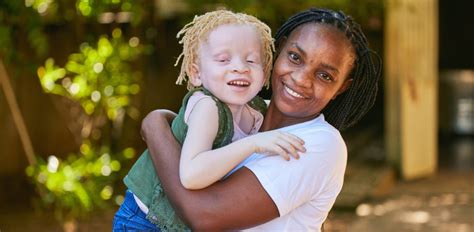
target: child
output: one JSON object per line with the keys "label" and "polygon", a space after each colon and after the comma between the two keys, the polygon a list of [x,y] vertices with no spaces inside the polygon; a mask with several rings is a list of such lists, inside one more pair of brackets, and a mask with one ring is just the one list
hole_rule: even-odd
{"label": "child", "polygon": [[[184,98],[182,107],[172,124],[173,133],[182,146],[180,162],[180,178],[184,187],[190,189],[202,189],[221,179],[247,157],[255,152],[281,155],[288,160],[290,154],[298,159],[297,150],[304,153],[303,141],[295,136],[282,132],[272,131],[256,134],[261,126],[266,106],[262,99],[256,96],[264,84],[268,82],[272,61],[273,44],[269,27],[254,17],[249,15],[222,10],[218,10],[196,17],[177,34],[182,36],[183,52],[178,58],[177,64],[182,56],[183,60],[177,84],[181,84],[189,76],[188,86],[189,92]],[[163,192],[148,151],[144,151],[123,181],[129,189],[125,200],[114,219],[114,230],[127,229],[145,230],[156,229],[155,224],[161,230],[187,230],[186,226],[178,219]]]}

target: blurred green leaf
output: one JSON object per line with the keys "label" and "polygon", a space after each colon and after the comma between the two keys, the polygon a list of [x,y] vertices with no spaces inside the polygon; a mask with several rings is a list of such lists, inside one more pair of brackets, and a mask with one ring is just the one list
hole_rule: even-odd
{"label": "blurred green leaf", "polygon": [[130,104],[130,96],[139,93],[139,75],[132,71],[131,64],[143,51],[143,45],[139,44],[133,44],[133,48],[121,35],[121,33],[115,33],[120,35],[110,39],[106,36],[101,36],[98,41],[96,48],[87,44],[82,44],[79,53],[75,53],[70,56],[64,68],[59,67],[54,65],[54,60],[51,58],[46,61],[44,66],[39,68],[38,73],[42,87],[46,92],[60,95],[71,99],[80,103],[84,111],[89,115],[93,115],[102,112],[112,121],[116,119],[120,112],[126,111]]}
{"label": "blurred green leaf", "polygon": [[76,217],[85,216],[88,212],[105,207],[109,204],[114,190],[114,183],[121,178],[118,174],[121,169],[120,163],[129,159],[130,155],[134,153],[134,148],[127,148],[120,152],[115,154],[110,153],[110,148],[106,147],[92,147],[86,142],[81,146],[86,154],[70,154],[66,160],[61,160],[54,156],[50,156],[47,161],[41,158],[36,166],[27,166],[26,173],[44,196],[42,198],[45,207],[53,207],[61,218],[72,215]]}

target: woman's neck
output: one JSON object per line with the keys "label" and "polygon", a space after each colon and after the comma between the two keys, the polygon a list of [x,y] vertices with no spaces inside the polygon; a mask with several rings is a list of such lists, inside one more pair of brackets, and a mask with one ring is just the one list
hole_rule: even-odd
{"label": "woman's neck", "polygon": [[269,107],[266,112],[262,126],[260,130],[261,131],[267,131],[276,129],[290,125],[293,125],[288,122],[287,118],[280,114],[276,113],[273,109],[274,108]]}
{"label": "woman's neck", "polygon": [[261,127],[260,131],[265,131],[272,130],[284,127],[293,125],[311,120],[317,117],[319,114],[311,117],[303,118],[292,117],[284,114],[278,110],[276,106],[274,104],[270,103],[265,116],[262,127]]}

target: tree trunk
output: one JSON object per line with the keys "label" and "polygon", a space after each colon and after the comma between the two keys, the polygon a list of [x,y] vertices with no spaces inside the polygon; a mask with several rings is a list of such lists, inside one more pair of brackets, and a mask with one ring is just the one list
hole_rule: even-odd
{"label": "tree trunk", "polygon": [[14,91],[10,83],[9,78],[4,65],[3,61],[0,57],[0,83],[5,94],[6,100],[9,107],[11,111],[14,122],[19,134],[22,144],[24,150],[30,165],[36,165],[36,159],[31,140],[28,133],[26,126],[19,107],[15,97]]}

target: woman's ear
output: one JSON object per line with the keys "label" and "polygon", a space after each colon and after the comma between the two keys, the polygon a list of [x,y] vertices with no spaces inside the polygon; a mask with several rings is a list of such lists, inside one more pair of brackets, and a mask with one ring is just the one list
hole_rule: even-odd
{"label": "woman's ear", "polygon": [[351,78],[344,81],[344,82],[336,93],[333,97],[332,100],[336,99],[336,97],[346,91],[351,85],[353,81],[353,79]]}
{"label": "woman's ear", "polygon": [[201,81],[199,67],[197,64],[192,64],[191,66],[190,81],[193,86],[198,87],[202,85],[202,79]]}

